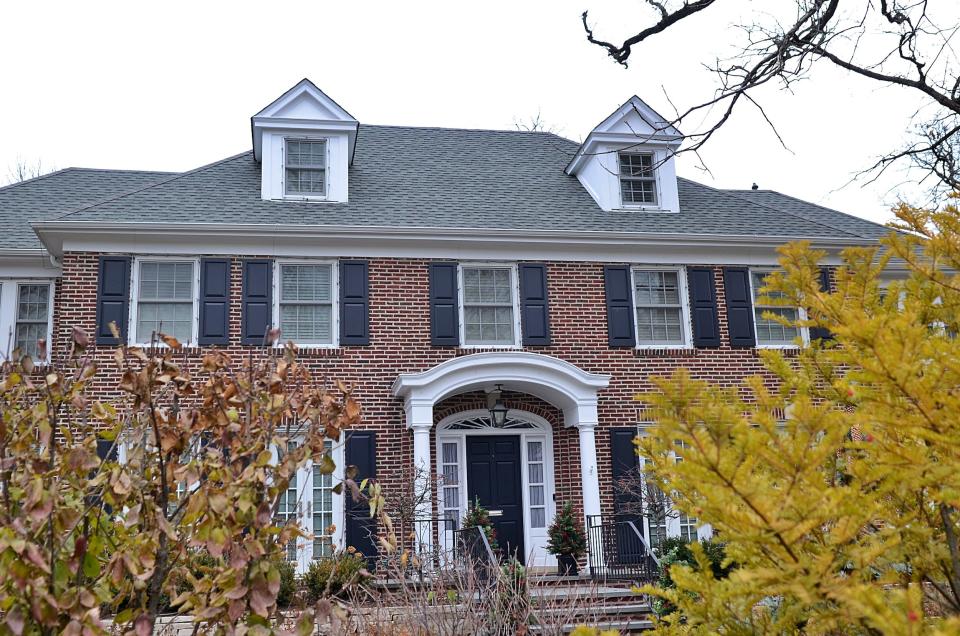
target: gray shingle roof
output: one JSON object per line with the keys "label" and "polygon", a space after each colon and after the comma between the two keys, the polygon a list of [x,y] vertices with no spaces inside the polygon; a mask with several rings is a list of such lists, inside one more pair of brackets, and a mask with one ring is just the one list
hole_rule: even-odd
{"label": "gray shingle roof", "polygon": [[754,202],[820,223],[828,224],[849,233],[867,238],[879,239],[889,234],[893,229],[836,210],[801,200],[785,194],[770,190],[728,190],[730,192]]}
{"label": "gray shingle roof", "polygon": [[[622,210],[603,212],[576,179],[563,171],[579,145],[574,142],[544,133],[360,125],[354,162],[349,170],[349,203],[265,201],[260,198],[260,167],[249,152],[148,184],[92,204],[62,205],[58,221],[101,221],[113,223],[147,223],[182,222],[281,225],[385,226],[407,228],[457,228],[641,232],[646,233],[826,238],[873,241],[886,230],[872,223],[774,193],[748,193],[715,189],[686,179],[678,179],[681,212],[677,214]],[[42,199],[56,199],[56,193],[43,193]]]}
{"label": "gray shingle roof", "polygon": [[74,168],[68,168],[53,173],[0,188],[0,249],[38,249],[42,247],[29,223],[35,221],[51,219],[68,211],[133,190],[169,177],[171,173],[118,170],[105,170]]}

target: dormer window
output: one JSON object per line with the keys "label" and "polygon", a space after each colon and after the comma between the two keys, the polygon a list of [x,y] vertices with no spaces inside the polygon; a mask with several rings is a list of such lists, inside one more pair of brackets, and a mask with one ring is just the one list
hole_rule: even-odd
{"label": "dormer window", "polygon": [[625,206],[657,206],[657,192],[653,153],[636,153],[619,152],[619,173],[622,203]]}
{"label": "dormer window", "polygon": [[289,139],[285,139],[285,195],[293,197],[326,197],[327,142],[323,139]]}

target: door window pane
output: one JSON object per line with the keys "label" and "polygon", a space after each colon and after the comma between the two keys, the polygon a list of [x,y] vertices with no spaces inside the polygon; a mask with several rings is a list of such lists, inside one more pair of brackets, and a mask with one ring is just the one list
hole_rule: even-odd
{"label": "door window pane", "polygon": [[543,441],[527,441],[527,450],[530,519],[531,528],[544,528],[546,524],[546,507],[543,450]]}

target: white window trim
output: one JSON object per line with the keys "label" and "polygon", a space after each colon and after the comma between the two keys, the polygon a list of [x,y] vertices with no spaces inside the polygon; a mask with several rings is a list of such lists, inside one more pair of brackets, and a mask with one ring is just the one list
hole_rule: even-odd
{"label": "white window trim", "polygon": [[3,339],[0,343],[0,357],[6,360],[16,346],[16,330],[18,306],[18,289],[21,284],[49,284],[47,327],[46,337],[47,345],[47,357],[41,360],[34,360],[38,363],[49,363],[52,352],[53,318],[56,288],[55,279],[43,278],[0,278],[0,335]]}
{"label": "white window trim", "polygon": [[132,346],[147,347],[152,345],[161,346],[166,346],[162,340],[152,344],[149,339],[152,334],[147,334],[145,339],[138,332],[139,286],[140,265],[144,262],[175,262],[192,263],[193,267],[192,327],[192,336],[189,342],[182,342],[182,346],[197,346],[197,342],[199,330],[199,297],[200,275],[200,258],[191,256],[181,256],[164,255],[160,256],[138,256],[134,258],[131,276],[131,286],[129,316],[129,330]]}
{"label": "white window trim", "polygon": [[[692,334],[692,323],[690,311],[689,294],[687,283],[686,267],[682,266],[644,265],[632,265],[630,269],[632,318],[634,327],[634,335],[637,349],[644,350],[693,349]],[[683,330],[683,344],[640,344],[639,327],[637,323],[636,284],[635,273],[638,271],[673,271],[678,273],[678,292],[680,297],[681,313],[681,326]]]}
{"label": "white window trim", "polygon": [[[518,268],[517,263],[491,262],[463,262],[458,264],[457,280],[458,290],[458,308],[460,348],[467,349],[518,349],[522,348],[519,297]],[[511,290],[513,307],[514,339],[513,344],[467,344],[466,339],[465,326],[464,289],[463,272],[464,268],[494,268],[509,269],[511,273]]]}
{"label": "white window trim", "polygon": [[[272,322],[275,328],[280,328],[280,271],[282,265],[331,265],[331,343],[312,343],[306,344],[296,343],[298,348],[305,349],[331,349],[339,347],[340,324],[339,289],[339,276],[338,261],[326,259],[275,259],[273,267],[273,295]],[[289,340],[281,330],[280,337],[274,346],[282,348]]]}
{"label": "white window trim", "polygon": [[[301,135],[284,135],[282,143],[282,154],[280,176],[280,186],[283,200],[302,201],[327,201],[329,197],[331,178],[330,174],[331,158],[330,148],[331,144],[331,139],[327,136]],[[325,141],[324,195],[313,194],[309,195],[295,194],[288,194],[286,190],[286,168],[287,154],[286,150],[288,140],[309,141]]]}
{"label": "white window trim", "polygon": [[[795,343],[782,343],[778,344],[772,343],[761,343],[758,334],[756,320],[756,299],[755,291],[753,287],[753,273],[764,275],[772,273],[779,270],[776,268],[760,268],[748,268],[750,291],[751,310],[754,312],[752,317],[755,345],[757,349],[799,349],[801,346],[808,346],[810,341],[809,334],[809,329],[806,327],[799,327],[798,332],[802,341],[802,345],[798,345]],[[796,307],[798,319],[802,321],[807,319],[806,313],[802,307]],[[782,307],[789,307],[785,305]]]}
{"label": "white window trim", "polygon": [[[615,155],[616,159],[616,175],[617,197],[620,202],[620,208],[635,211],[639,210],[644,211],[671,212],[661,207],[662,193],[660,170],[660,165],[663,161],[661,153],[654,149],[637,148],[637,149],[618,150]],[[622,179],[620,161],[620,154],[651,154],[653,164],[653,178],[656,200],[655,204],[630,203],[623,200]]]}

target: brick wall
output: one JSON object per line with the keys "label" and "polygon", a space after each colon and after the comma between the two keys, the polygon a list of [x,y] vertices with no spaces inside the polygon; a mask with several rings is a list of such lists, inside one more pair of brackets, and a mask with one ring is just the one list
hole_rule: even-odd
{"label": "brick wall", "polygon": [[[633,396],[651,388],[650,375],[666,375],[683,366],[696,377],[727,385],[738,385],[745,376],[764,373],[755,350],[729,348],[721,269],[714,268],[722,346],[714,349],[647,351],[625,348],[611,349],[607,343],[602,263],[548,262],[548,279],[552,340],[550,347],[527,347],[529,351],[560,357],[589,372],[611,374],[610,386],[599,393],[599,426],[597,430],[598,474],[610,475],[609,427],[632,426],[643,417]],[[477,350],[430,346],[427,261],[418,259],[370,259],[370,346],[302,351],[301,358],[319,382],[328,384],[335,378],[354,385],[363,410],[363,427],[377,430],[378,476],[388,489],[397,487],[412,466],[412,434],[405,428],[402,402],[391,395],[391,385],[399,373],[423,371],[454,356],[467,355]],[[63,274],[59,284],[54,315],[54,355],[63,355],[69,346],[71,329],[74,324],[94,334],[98,254],[69,252],[62,258]],[[577,430],[563,428],[559,410],[530,396],[507,395],[508,407],[529,409],[549,420],[554,428],[557,501],[569,499],[581,506]],[[240,342],[241,260],[234,259],[231,272],[230,334],[232,343]],[[109,347],[95,351],[102,369],[95,388],[105,397],[115,396],[118,377]],[[486,408],[483,396],[475,393],[446,400],[435,409],[437,420],[458,409]],[[612,505],[612,485],[600,483],[603,510],[609,511]],[[196,372],[202,350],[186,349],[187,368]],[[225,348],[232,354],[247,354],[252,348],[234,344]]]}

